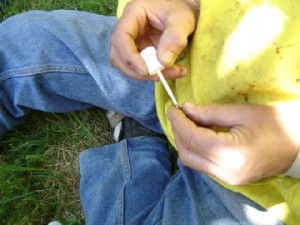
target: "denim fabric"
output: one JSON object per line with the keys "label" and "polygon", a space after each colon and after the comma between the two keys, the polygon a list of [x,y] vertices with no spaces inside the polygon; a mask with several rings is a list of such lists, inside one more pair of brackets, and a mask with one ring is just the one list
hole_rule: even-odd
{"label": "denim fabric", "polygon": [[87,224],[123,224],[123,220],[127,220],[129,224],[140,224],[148,215],[156,203],[160,198],[163,191],[171,176],[171,164],[168,159],[168,155],[165,149],[166,142],[158,141],[152,141],[152,138],[140,137],[137,142],[131,141],[123,141],[119,143],[85,151],[80,156],[80,186],[82,203]]}
{"label": "denim fabric", "polygon": [[[116,21],[115,17],[105,17],[84,12],[62,10],[50,12],[35,11],[22,14],[11,18],[0,24],[0,137],[22,121],[32,109],[54,112],[66,112],[96,106],[131,116],[148,128],[160,133],[162,132],[155,111],[153,82],[134,81],[111,66],[109,62],[109,39]],[[174,225],[195,224],[270,224],[282,224],[272,217],[260,207],[244,197],[223,188],[208,177],[185,167],[179,162],[179,171],[173,176],[166,142],[156,137],[138,137],[107,146],[84,151],[80,156],[80,195],[87,224],[103,225],[108,224],[170,224]]]}
{"label": "denim fabric", "polygon": [[169,225],[236,225],[240,224],[255,225],[281,225],[282,223],[272,216],[262,208],[243,196],[225,189],[206,175],[199,173],[184,166],[179,162],[179,169],[172,177],[172,168],[165,140],[154,137],[141,137],[129,139],[112,145],[86,150],[80,154],[80,173],[81,177],[80,186],[82,203],[86,218],[86,225],[109,225],[113,224],[146,225],[164,224]]}
{"label": "denim fabric", "polygon": [[162,132],[156,116],[154,100],[154,82],[144,82],[133,80],[110,65],[109,60],[109,49],[110,37],[116,21],[115,17],[107,17],[83,12],[62,10],[50,12],[35,11],[19,15],[7,20],[0,25],[0,100],[0,136],[18,124],[31,109],[36,109],[51,112],[66,112],[96,106],[115,111],[133,117],[147,127],[157,132]]}

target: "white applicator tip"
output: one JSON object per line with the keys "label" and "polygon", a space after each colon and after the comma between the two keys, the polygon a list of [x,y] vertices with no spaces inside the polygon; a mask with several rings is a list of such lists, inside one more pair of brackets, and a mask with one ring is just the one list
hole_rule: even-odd
{"label": "white applicator tip", "polygon": [[179,108],[178,104],[173,93],[170,88],[163,75],[160,71],[164,69],[164,67],[158,60],[156,55],[156,51],[154,47],[153,46],[145,48],[141,53],[140,53],[147,67],[148,71],[150,75],[155,75],[156,73],[159,77],[164,87],[171,99],[174,105],[178,108]]}

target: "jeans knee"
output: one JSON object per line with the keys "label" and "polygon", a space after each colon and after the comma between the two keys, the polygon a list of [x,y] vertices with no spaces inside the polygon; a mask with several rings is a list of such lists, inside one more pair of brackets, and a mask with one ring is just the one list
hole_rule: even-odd
{"label": "jeans knee", "polygon": [[[21,31],[25,29],[27,29],[31,27],[33,28],[37,25],[36,24],[42,21],[42,17],[44,17],[46,13],[46,12],[38,10],[33,10],[35,11],[30,11],[15,15],[15,16],[10,17],[1,23],[1,28],[4,31],[0,33],[8,34],[12,33],[14,31]],[[5,30],[2,27],[8,28],[10,28]]]}
{"label": "jeans knee", "polygon": [[[40,11],[29,11],[31,12],[26,12],[9,18],[0,24],[0,37],[1,49],[3,46],[3,52],[7,47],[12,48],[15,50],[21,47],[22,48],[29,44],[33,47],[35,46],[35,37],[41,37],[43,32],[46,32],[41,29],[41,25],[45,19],[44,18],[46,12]],[[15,52],[13,53],[17,54],[20,52]]]}

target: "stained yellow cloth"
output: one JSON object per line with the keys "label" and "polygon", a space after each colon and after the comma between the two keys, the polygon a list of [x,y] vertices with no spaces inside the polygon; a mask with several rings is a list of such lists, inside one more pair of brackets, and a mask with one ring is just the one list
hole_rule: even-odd
{"label": "stained yellow cloth", "polygon": [[[180,105],[187,101],[203,104],[212,103],[239,103],[272,104],[293,100],[300,100],[300,0],[228,0],[224,1],[214,0],[201,0],[201,7],[198,25],[191,42],[178,63],[185,65],[189,73],[186,78],[168,81]],[[232,186],[220,183],[230,190],[240,193],[258,203],[288,225],[295,225],[300,224],[300,180],[281,175],[243,186]],[[163,128],[170,141],[174,146],[174,139],[166,113],[172,102],[161,84],[157,82],[155,91],[158,116]],[[128,0],[119,0],[118,15],[122,15],[122,11]]]}

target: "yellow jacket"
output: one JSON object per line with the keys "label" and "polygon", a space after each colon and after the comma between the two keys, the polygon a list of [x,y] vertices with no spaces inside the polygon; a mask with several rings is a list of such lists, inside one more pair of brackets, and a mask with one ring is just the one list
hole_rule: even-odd
{"label": "yellow jacket", "polygon": [[[189,72],[186,78],[174,80],[169,83],[180,105],[187,101],[203,104],[210,103],[240,103],[275,104],[279,102],[300,99],[300,0],[228,0],[224,1],[216,0],[201,0],[201,10],[197,27],[192,40],[184,55],[178,62],[186,66]],[[238,192],[258,203],[288,225],[295,225],[300,224],[300,180],[280,175],[242,186],[232,186],[221,183],[227,188],[233,191]],[[155,91],[158,116],[163,128],[170,141],[174,146],[174,139],[166,113],[172,103],[161,84],[157,82]],[[118,15],[121,15],[122,11],[129,0],[119,0]]]}

